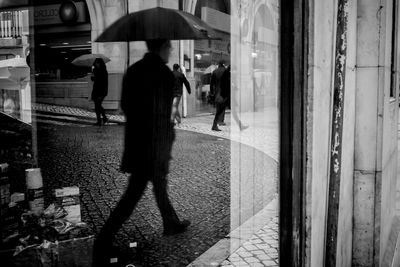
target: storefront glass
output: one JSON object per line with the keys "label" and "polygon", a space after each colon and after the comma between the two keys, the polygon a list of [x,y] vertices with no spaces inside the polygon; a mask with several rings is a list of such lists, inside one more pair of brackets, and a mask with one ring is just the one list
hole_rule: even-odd
{"label": "storefront glass", "polygon": [[[278,202],[280,131],[279,45],[280,0],[198,0],[196,6],[182,5],[214,28],[221,40],[176,41],[176,58],[168,64],[183,63],[189,81],[194,82],[191,95],[181,99],[188,108],[194,106],[194,114],[182,119],[182,124],[175,126],[176,135],[168,172],[169,195],[180,219],[188,219],[193,223],[176,238],[163,236],[164,225],[151,189],[145,191],[133,214],[116,237],[121,255],[111,255],[113,261],[118,260],[122,265],[135,264],[147,266],[162,264],[173,266],[185,266],[198,260],[200,266],[230,266],[248,248],[257,247],[258,254],[251,258],[260,263],[268,259],[270,265],[278,265]],[[98,233],[125,190],[130,177],[120,171],[121,158],[126,140],[139,143],[147,140],[137,139],[135,134],[125,136],[126,117],[119,113],[106,112],[109,119],[94,125],[96,119],[90,95],[92,88],[90,77],[91,66],[77,67],[70,63],[78,56],[91,53],[93,32],[88,15],[72,25],[61,21],[58,12],[61,1],[42,0],[41,5],[32,7],[34,19],[33,67],[35,99],[31,102],[38,107],[32,127],[32,146],[34,165],[42,170],[47,206],[55,190],[71,186],[80,196],[79,213],[94,235]],[[225,121],[218,121],[219,133],[212,129],[216,108],[210,95],[211,76],[218,63],[222,63],[225,75],[230,69],[230,101],[226,100]],[[100,43],[97,48],[112,59],[111,64],[125,66],[125,55],[140,59],[145,48],[136,49]],[[150,110],[147,114],[138,113],[134,132],[146,131],[158,138],[156,131],[146,116],[152,115]],[[104,16],[114,16],[118,19],[121,1],[96,2]],[[108,93],[114,97],[122,81],[115,79],[113,84],[110,74]],[[18,106],[7,100],[0,107],[11,114]],[[130,104],[140,106],[139,102],[153,100],[133,94]],[[220,262],[208,258],[207,262],[202,261],[209,251],[218,255]],[[142,9],[138,1],[130,1],[132,8]],[[87,9],[85,2],[77,1],[77,5]],[[9,92],[2,92],[3,99],[9,98]],[[113,101],[120,105],[120,94]],[[25,181],[24,165],[20,177]],[[156,1],[170,4],[178,1]],[[148,153],[139,150],[135,156]],[[74,247],[73,253],[84,252]],[[1,57],[8,59],[9,55],[4,52]],[[14,159],[7,159],[12,165]],[[132,86],[132,90],[142,90]]]}
{"label": "storefront glass", "polygon": [[36,62],[35,67],[36,71],[35,75],[37,81],[57,81],[84,78],[91,70],[91,66],[82,67],[76,66],[71,63],[74,59],[84,54],[91,54],[91,41],[90,32],[73,32],[70,33],[39,34],[35,36],[36,50]]}
{"label": "storefront glass", "polygon": [[[34,7],[35,47],[35,77],[37,81],[56,81],[84,78],[90,70],[91,66],[83,67],[78,67],[70,63],[80,55],[91,53],[91,26],[89,22],[88,10],[85,2],[77,2],[73,3],[73,9],[63,6],[62,2],[44,5],[38,5]],[[62,18],[63,9],[65,13],[75,12],[76,15],[72,22],[66,21]]]}
{"label": "storefront glass", "polygon": [[[280,51],[279,38],[280,8],[279,1],[272,1],[262,0],[258,1],[242,0],[232,1],[231,32],[231,86],[230,135],[232,140],[231,145],[231,229],[240,229],[249,223],[253,233],[258,233],[263,236],[271,236],[266,245],[272,249],[266,254],[269,258],[277,264],[278,246],[278,202],[280,130],[280,120],[279,55]],[[245,231],[236,231],[237,238],[249,245],[254,245]],[[232,240],[231,247],[232,253],[237,253],[237,240]],[[264,223],[258,224],[254,218],[261,218]],[[246,150],[249,146],[252,150]]]}

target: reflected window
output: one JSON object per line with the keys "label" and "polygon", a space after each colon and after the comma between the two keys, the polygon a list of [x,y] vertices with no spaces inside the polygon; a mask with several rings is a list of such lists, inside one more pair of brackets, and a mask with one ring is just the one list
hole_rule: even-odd
{"label": "reflected window", "polygon": [[224,62],[225,67],[226,66],[230,65],[230,14],[228,1],[220,0],[216,1],[204,0],[198,0],[196,6],[195,11],[195,15],[208,23],[218,34],[221,40],[198,40],[194,41],[194,64],[195,94],[196,99],[195,108],[195,113],[211,113],[215,110],[213,96],[210,90],[211,73],[217,68],[218,62]]}

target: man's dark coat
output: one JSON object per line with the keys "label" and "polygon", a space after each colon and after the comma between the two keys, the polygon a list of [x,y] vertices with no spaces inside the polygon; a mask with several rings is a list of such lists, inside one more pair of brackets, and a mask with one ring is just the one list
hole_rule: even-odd
{"label": "man's dark coat", "polygon": [[190,85],[184,74],[176,70],[175,70],[172,72],[175,77],[174,96],[182,96],[183,92],[183,85],[184,83],[186,88],[189,95],[191,92],[191,90]]}
{"label": "man's dark coat", "polygon": [[93,78],[92,76],[93,83],[93,88],[91,96],[92,100],[103,99],[107,96],[108,92],[108,73],[106,69],[93,68]]}
{"label": "man's dark coat", "polygon": [[223,74],[225,70],[225,67],[221,66],[220,66],[212,72],[210,84],[210,89],[211,93],[215,95],[215,101],[218,102],[220,101],[221,97],[221,79]]}
{"label": "man's dark coat", "polygon": [[155,175],[159,176],[168,172],[168,163],[170,156],[172,145],[175,138],[175,133],[171,119],[171,112],[173,96],[174,81],[174,77],[171,71],[157,54],[151,53],[147,53],[141,60],[129,67],[124,77],[123,84],[121,102],[121,107],[126,116],[125,143],[121,167],[121,171],[131,173],[139,173],[140,178],[151,179]]}

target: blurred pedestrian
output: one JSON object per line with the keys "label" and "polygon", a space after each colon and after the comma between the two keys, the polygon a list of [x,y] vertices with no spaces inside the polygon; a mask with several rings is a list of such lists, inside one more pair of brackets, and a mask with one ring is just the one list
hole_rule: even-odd
{"label": "blurred pedestrian", "polygon": [[[224,100],[225,109],[230,108],[233,119],[236,121],[240,130],[244,130],[244,129],[248,128],[248,126],[243,124],[239,118],[237,110],[239,107],[238,103],[235,96],[232,101],[231,94],[231,89],[235,90],[236,91],[237,90],[237,86],[231,84],[231,66],[229,65],[226,69],[222,75],[221,80],[221,95]],[[233,104],[232,106],[230,105]]]}
{"label": "blurred pedestrian", "polygon": [[95,125],[101,126],[103,122],[104,124],[108,122],[105,112],[104,108],[102,107],[102,103],[104,99],[108,93],[108,74],[105,63],[102,58],[96,58],[93,64],[93,74],[91,78],[93,82],[93,88],[91,97],[94,102],[95,106],[95,110],[97,121]]}
{"label": "blurred pedestrian", "polygon": [[181,117],[179,111],[179,105],[183,92],[183,84],[184,84],[189,95],[190,93],[191,95],[191,88],[189,83],[182,71],[181,67],[177,64],[173,64],[173,70],[172,72],[175,78],[174,92],[173,107],[172,106],[173,112],[171,113],[175,115],[176,116],[171,118],[174,123],[176,119],[177,123],[181,123]]}
{"label": "blurred pedestrian", "polygon": [[169,171],[169,162],[171,158],[171,151],[175,136],[174,125],[171,119],[173,92],[175,81],[171,70],[166,66],[171,52],[171,44],[169,40],[152,40],[146,42],[149,52],[145,54],[143,58],[128,68],[124,77],[121,101],[121,107],[126,116],[125,139],[121,170],[131,174],[127,188],[125,192],[103,227],[95,241],[94,248],[94,266],[101,266],[109,257],[109,251],[114,237],[123,224],[130,216],[141,197],[149,181],[151,181],[157,204],[163,220],[164,235],[171,235],[184,232],[191,223],[186,220],[180,221],[169,199],[167,191],[167,175]]}
{"label": "blurred pedestrian", "polygon": [[14,100],[8,95],[6,90],[2,90],[2,98],[3,102],[2,104],[4,113],[11,115],[16,115],[14,114],[16,111],[16,106]]}
{"label": "blurred pedestrian", "polygon": [[218,125],[226,125],[224,122],[225,111],[226,107],[225,103],[226,99],[224,99],[221,95],[221,77],[225,70],[224,62],[221,60],[218,64],[218,68],[213,71],[211,77],[210,86],[210,90],[211,94],[215,95],[215,100],[216,112],[213,123],[212,128],[213,131],[221,131],[218,127]]}

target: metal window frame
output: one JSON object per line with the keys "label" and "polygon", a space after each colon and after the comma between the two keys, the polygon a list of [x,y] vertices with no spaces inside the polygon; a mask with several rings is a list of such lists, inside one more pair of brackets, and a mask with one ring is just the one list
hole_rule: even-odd
{"label": "metal window frame", "polygon": [[305,188],[306,144],[306,107],[308,32],[308,0],[281,0],[281,23],[280,27],[281,47],[280,57],[281,63],[281,91],[280,102],[281,106],[280,129],[280,183],[279,194],[280,198],[279,219],[280,232],[279,237],[279,266],[305,266]]}

